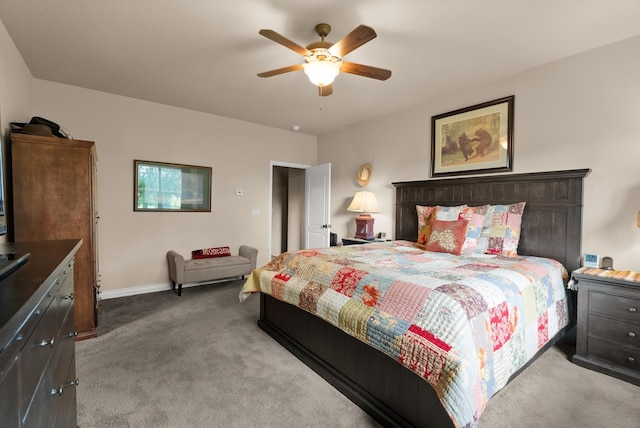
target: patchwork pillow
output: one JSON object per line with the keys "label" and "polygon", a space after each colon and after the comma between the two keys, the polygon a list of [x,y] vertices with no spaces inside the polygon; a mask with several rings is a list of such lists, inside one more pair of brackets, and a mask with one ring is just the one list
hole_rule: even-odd
{"label": "patchwork pillow", "polygon": [[489,205],[482,205],[484,206],[468,207],[463,208],[459,215],[459,220],[467,220],[468,224],[464,243],[462,248],[461,255],[467,255],[472,254],[476,248],[484,226]]}
{"label": "patchwork pillow", "polygon": [[437,206],[435,210],[435,216],[434,214],[435,219],[445,221],[452,221],[459,220],[459,217],[463,209],[467,208],[467,205],[460,205],[458,206]]}
{"label": "patchwork pillow", "polygon": [[485,253],[499,255],[509,257],[516,257],[520,236],[522,216],[526,203],[526,201],[507,205],[490,205],[487,211],[483,228],[474,251],[473,252],[479,254]]}
{"label": "patchwork pillow", "polygon": [[210,248],[195,250],[192,251],[192,259],[197,259],[210,258],[231,256],[230,247],[214,247]]}
{"label": "patchwork pillow", "polygon": [[426,206],[416,205],[416,208],[418,220],[418,233],[417,244],[423,247],[427,243],[431,230],[431,220],[435,207],[431,206]]}
{"label": "patchwork pillow", "polygon": [[428,251],[443,252],[460,255],[466,236],[468,221],[464,220],[444,221],[433,219],[431,222],[431,231],[425,249]]}

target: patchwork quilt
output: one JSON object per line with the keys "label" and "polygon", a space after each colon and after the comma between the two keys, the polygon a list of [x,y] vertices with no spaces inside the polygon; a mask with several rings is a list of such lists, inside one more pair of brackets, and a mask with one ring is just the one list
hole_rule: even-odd
{"label": "patchwork quilt", "polygon": [[565,287],[568,272],[558,261],[530,256],[506,257],[491,255],[457,256],[445,253],[426,252],[407,240],[284,253],[253,273],[247,280],[240,294],[241,302],[254,292],[262,292],[314,314],[401,363],[431,384],[457,427],[475,427],[490,397],[505,386],[510,376],[520,368],[569,321]]}

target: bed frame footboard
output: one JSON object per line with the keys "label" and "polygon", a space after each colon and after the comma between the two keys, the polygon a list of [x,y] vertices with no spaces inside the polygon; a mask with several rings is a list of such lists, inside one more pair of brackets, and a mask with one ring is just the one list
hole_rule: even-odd
{"label": "bed frame footboard", "polygon": [[258,326],[348,398],[385,427],[453,427],[453,423],[441,404],[433,388],[424,380],[394,360],[373,348],[353,338],[325,321],[294,306],[280,301],[268,295],[261,294],[261,313]]}

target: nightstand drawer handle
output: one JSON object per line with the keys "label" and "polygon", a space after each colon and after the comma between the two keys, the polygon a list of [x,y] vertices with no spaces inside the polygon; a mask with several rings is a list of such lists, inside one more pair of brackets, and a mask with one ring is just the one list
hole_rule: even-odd
{"label": "nightstand drawer handle", "polygon": [[629,356],[627,359],[627,361],[631,363],[635,363],[636,360],[635,359],[633,356]]}
{"label": "nightstand drawer handle", "polygon": [[629,310],[629,312],[637,312],[637,308],[635,307],[630,307]]}
{"label": "nightstand drawer handle", "polygon": [[636,333],[634,332],[629,332],[628,335],[630,337],[636,337]]}

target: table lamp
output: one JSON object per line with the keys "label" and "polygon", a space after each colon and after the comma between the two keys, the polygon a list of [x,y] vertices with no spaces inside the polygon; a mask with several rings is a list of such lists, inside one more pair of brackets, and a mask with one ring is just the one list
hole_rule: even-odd
{"label": "table lamp", "polygon": [[374,218],[371,217],[369,213],[375,213],[379,212],[378,204],[374,193],[366,191],[360,191],[355,193],[355,195],[352,201],[348,207],[348,211],[361,213],[356,219],[356,233],[355,237],[359,239],[372,240],[374,239],[373,227],[374,223]]}

